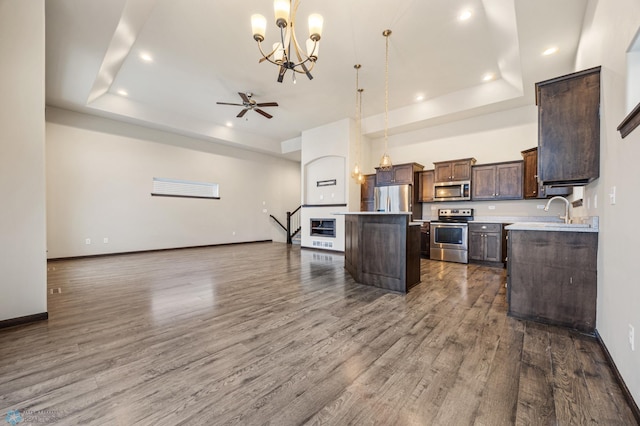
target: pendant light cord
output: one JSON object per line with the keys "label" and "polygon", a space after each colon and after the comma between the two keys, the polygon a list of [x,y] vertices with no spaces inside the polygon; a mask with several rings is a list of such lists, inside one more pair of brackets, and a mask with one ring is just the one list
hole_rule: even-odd
{"label": "pendant light cord", "polygon": [[385,31],[386,46],[385,61],[385,115],[384,130],[385,154],[387,153],[388,147],[388,100],[389,96],[388,83],[389,78],[388,75],[388,66],[389,44],[389,36],[391,33],[388,29],[388,35]]}

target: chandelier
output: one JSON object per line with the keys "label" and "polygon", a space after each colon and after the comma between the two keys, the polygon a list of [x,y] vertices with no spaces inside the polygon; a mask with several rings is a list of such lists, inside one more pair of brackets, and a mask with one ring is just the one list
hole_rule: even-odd
{"label": "chandelier", "polygon": [[295,34],[295,19],[300,0],[274,0],[275,23],[280,30],[280,40],[272,45],[271,51],[267,53],[263,50],[262,43],[265,39],[266,27],[266,20],[263,15],[255,14],[251,16],[253,38],[257,42],[262,57],[259,62],[267,61],[278,66],[279,70],[277,81],[282,83],[285,73],[290,69],[293,73],[293,83],[297,73],[305,74],[310,80],[314,78],[310,72],[313,68],[318,57],[319,41],[321,37],[323,18],[318,14],[311,14],[308,19],[309,25],[309,37],[306,42],[306,53],[302,51]]}
{"label": "chandelier", "polygon": [[384,170],[391,170],[392,164],[390,157],[387,152],[388,148],[388,100],[389,96],[388,83],[388,67],[389,59],[388,61],[389,51],[389,37],[392,31],[388,29],[383,31],[383,36],[385,37],[386,41],[385,68],[385,101],[384,136],[384,152],[379,165],[379,169]]}
{"label": "chandelier", "polygon": [[359,185],[364,183],[364,175],[363,175],[359,165],[360,157],[362,125],[361,123],[362,115],[362,95],[363,89],[359,87],[359,69],[361,68],[361,64],[357,64],[353,66],[356,71],[356,122],[355,161],[355,165],[351,175]]}

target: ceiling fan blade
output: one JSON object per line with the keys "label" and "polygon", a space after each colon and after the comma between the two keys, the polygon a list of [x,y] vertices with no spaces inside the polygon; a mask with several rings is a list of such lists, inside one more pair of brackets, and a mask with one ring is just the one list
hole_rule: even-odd
{"label": "ceiling fan blade", "polygon": [[239,92],[237,93],[239,94],[243,101],[243,102],[248,103],[250,102],[250,100],[245,93]]}
{"label": "ceiling fan blade", "polygon": [[247,108],[246,108],[241,111],[240,112],[236,117],[239,118],[243,117],[249,109]]}
{"label": "ceiling fan blade", "polygon": [[258,107],[275,107],[279,106],[277,102],[267,102],[265,103],[259,103],[255,105]]}
{"label": "ceiling fan blade", "polygon": [[254,111],[260,114],[269,119],[271,119],[273,116],[260,109],[256,108]]}
{"label": "ceiling fan blade", "polygon": [[216,104],[223,105],[240,106],[245,106],[242,104],[232,103],[220,102],[216,102]]}

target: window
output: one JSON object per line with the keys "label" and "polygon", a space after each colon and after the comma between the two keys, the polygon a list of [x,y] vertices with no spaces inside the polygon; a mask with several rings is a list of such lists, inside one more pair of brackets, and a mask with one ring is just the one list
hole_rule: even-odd
{"label": "window", "polygon": [[640,126],[640,78],[638,77],[640,74],[640,30],[636,35],[627,52],[627,100],[626,104],[628,114],[617,128],[623,138],[633,131],[636,127]]}
{"label": "window", "polygon": [[196,182],[192,181],[153,177],[153,183],[152,196],[165,196],[174,197],[197,198],[220,199],[219,194],[219,185],[215,183]]}

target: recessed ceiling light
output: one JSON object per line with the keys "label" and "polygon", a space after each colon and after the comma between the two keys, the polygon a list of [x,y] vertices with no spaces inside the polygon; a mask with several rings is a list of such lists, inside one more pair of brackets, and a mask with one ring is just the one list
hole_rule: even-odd
{"label": "recessed ceiling light", "polygon": [[120,89],[118,91],[117,89],[117,94],[123,96],[128,96],[128,92],[126,90]]}
{"label": "recessed ceiling light", "polygon": [[416,94],[415,100],[418,102],[420,102],[424,100],[425,98],[426,97],[422,94],[418,94],[417,96]]}
{"label": "recessed ceiling light", "polygon": [[483,76],[483,81],[486,82],[491,81],[495,79],[495,74],[491,73],[488,73]]}
{"label": "recessed ceiling light", "polygon": [[139,54],[139,56],[142,61],[147,62],[152,62],[153,58],[152,57],[149,53],[143,52]]}
{"label": "recessed ceiling light", "polygon": [[226,126],[229,127],[233,127],[233,123],[229,121],[227,123],[226,121]]}
{"label": "recessed ceiling light", "polygon": [[471,18],[472,14],[471,10],[467,9],[465,9],[458,14],[458,20],[461,21],[465,21]]}
{"label": "recessed ceiling light", "polygon": [[542,54],[545,56],[551,55],[556,53],[559,51],[558,47],[554,46],[552,47],[550,47],[545,50],[544,50]]}

